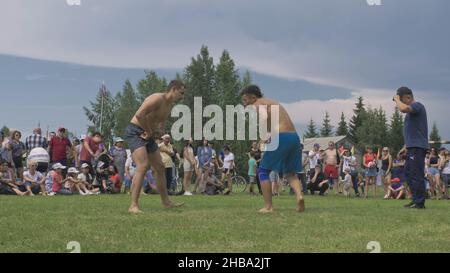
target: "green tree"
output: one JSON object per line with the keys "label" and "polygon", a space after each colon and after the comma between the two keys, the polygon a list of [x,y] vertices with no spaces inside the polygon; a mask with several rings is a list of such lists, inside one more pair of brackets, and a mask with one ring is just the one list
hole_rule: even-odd
{"label": "green tree", "polygon": [[396,107],[394,112],[391,118],[390,122],[388,135],[389,145],[394,155],[398,153],[402,148],[404,146],[403,129],[404,125],[403,122],[403,118],[401,113],[397,107]]}
{"label": "green tree", "polygon": [[306,132],[304,134],[304,138],[315,138],[319,137],[319,134],[317,133],[317,129],[315,124],[312,118],[311,117],[309,124],[308,124]]}
{"label": "green tree", "polygon": [[356,104],[356,108],[353,110],[354,114],[351,119],[349,125],[349,131],[348,135],[353,142],[353,143],[358,144],[359,141],[357,137],[357,132],[358,128],[362,125],[364,121],[363,118],[365,115],[366,110],[363,97],[358,97],[358,100]]}
{"label": "green tree", "polygon": [[252,84],[252,79],[251,74],[247,69],[243,76],[241,82],[240,90],[241,89],[242,89]]}
{"label": "green tree", "polygon": [[348,134],[348,127],[347,122],[346,122],[344,113],[342,111],[340,121],[338,125],[338,127],[336,131],[336,136],[347,136]]}
{"label": "green tree", "polygon": [[114,136],[124,136],[126,127],[129,123],[136,112],[140,104],[137,98],[137,96],[130,81],[127,79],[123,87],[122,92],[118,92],[116,96],[116,101],[117,107],[115,117],[116,115],[116,125],[114,129]]}
{"label": "green tree", "polygon": [[328,137],[332,136],[333,132],[333,127],[331,124],[330,116],[329,115],[328,110],[325,115],[325,117],[323,121],[321,131],[320,129],[321,137]]}
{"label": "green tree", "polygon": [[358,128],[356,136],[358,140],[357,147],[363,151],[366,147],[372,147],[375,151],[383,146],[388,146],[388,132],[387,121],[385,111],[381,107],[377,109],[373,109],[369,107],[362,115],[363,121],[362,125]]}
{"label": "green tree", "polygon": [[[116,124],[115,119],[116,107],[115,100],[111,94],[110,90],[107,90],[105,85],[102,85],[99,90],[96,96],[96,100],[94,102],[90,101],[90,107],[83,107],[84,112],[88,119],[91,123],[90,128],[94,128],[102,133],[104,137],[104,142],[108,144],[112,143],[112,137],[114,128]],[[103,111],[101,110],[103,105]]]}
{"label": "green tree", "polygon": [[10,130],[7,126],[3,126],[0,131],[2,134],[3,132],[3,135],[4,137],[9,136],[10,132]]}
{"label": "green tree", "polygon": [[[431,132],[429,137],[430,141],[434,141],[439,142],[442,140],[440,135],[439,132],[436,122],[434,122],[433,125]],[[432,144],[431,147],[436,148],[438,150],[440,149],[442,145],[439,143],[435,143],[437,144]]]}
{"label": "green tree", "polygon": [[163,76],[162,78],[158,76],[156,72],[152,71],[146,71],[145,74],[146,74],[145,78],[139,81],[137,87],[138,102],[141,103],[149,96],[154,93],[160,92],[166,89],[167,87],[167,82],[165,78]]}

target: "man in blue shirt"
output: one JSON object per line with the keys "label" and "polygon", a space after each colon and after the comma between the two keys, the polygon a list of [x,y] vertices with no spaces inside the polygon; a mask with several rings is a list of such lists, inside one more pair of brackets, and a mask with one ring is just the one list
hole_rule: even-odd
{"label": "man in blue shirt", "polygon": [[404,135],[405,147],[407,151],[407,157],[405,167],[406,178],[413,196],[412,202],[404,206],[408,208],[425,209],[425,204],[426,186],[424,177],[425,161],[426,152],[429,147],[428,138],[428,128],[427,113],[424,105],[419,102],[415,101],[413,93],[408,87],[400,87],[397,91],[397,95],[393,98],[402,113],[406,113],[404,125]]}

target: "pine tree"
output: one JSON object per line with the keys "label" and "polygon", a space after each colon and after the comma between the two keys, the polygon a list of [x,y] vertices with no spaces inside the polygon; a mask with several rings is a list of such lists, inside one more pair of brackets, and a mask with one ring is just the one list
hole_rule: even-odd
{"label": "pine tree", "polygon": [[353,110],[354,114],[350,121],[349,126],[349,131],[348,135],[352,141],[353,143],[358,144],[359,141],[357,137],[357,132],[358,128],[362,125],[364,121],[363,118],[366,111],[364,102],[363,97],[359,97],[357,102],[356,104],[356,108]]}
{"label": "pine tree", "polygon": [[317,129],[315,124],[312,118],[311,119],[307,127],[307,129],[305,133],[304,134],[304,138],[315,138],[319,137],[319,134],[317,133]]}
{"label": "pine tree", "polygon": [[0,130],[0,131],[3,135],[5,137],[9,136],[10,132],[10,130],[7,126],[3,126]]}
{"label": "pine tree", "polygon": [[344,113],[342,111],[340,121],[338,125],[338,127],[336,131],[336,136],[347,136],[348,134],[348,127],[347,122],[346,122]]}
{"label": "pine tree", "polygon": [[[115,121],[115,117],[116,109],[115,100],[112,96],[110,91],[106,89],[106,86],[102,85],[99,90],[97,94],[95,102],[90,101],[90,107],[83,107],[86,116],[91,123],[90,128],[94,128],[102,133],[104,138],[104,143],[108,144],[112,143],[112,139],[113,131],[116,125]],[[102,104],[103,106],[103,116],[101,115],[102,111]]]}
{"label": "pine tree", "polygon": [[238,72],[235,66],[234,62],[231,58],[227,50],[223,51],[223,52],[218,65],[217,66],[215,75],[216,85],[218,96],[219,104],[222,108],[226,105],[234,105],[240,102],[239,94],[240,88],[240,82]]}
{"label": "pine tree", "polygon": [[247,69],[241,81],[241,84],[240,89],[242,89],[252,84],[252,78],[250,73]]}
{"label": "pine tree", "polygon": [[164,91],[167,87],[167,82],[165,78],[160,78],[155,71],[145,71],[146,75],[145,79],[140,80],[137,86],[137,90],[138,90],[137,94],[139,103],[141,103],[151,94]]}
{"label": "pine tree", "polygon": [[136,92],[134,90],[132,85],[129,80],[126,80],[125,84],[124,84],[122,92],[119,92],[116,96],[117,109],[116,110],[116,125],[114,129],[114,135],[123,137],[124,135],[126,126],[127,126],[136,112],[139,106],[139,102],[137,98]]}
{"label": "pine tree", "polygon": [[321,133],[321,137],[328,137],[332,136],[333,132],[333,127],[331,124],[331,122],[330,117],[328,112],[326,112],[325,117],[323,121],[322,127],[320,131]]}
{"label": "pine tree", "polygon": [[[434,141],[439,142],[442,140],[440,136],[438,128],[436,122],[434,122],[433,125],[432,130],[429,137],[430,141]],[[436,148],[438,150],[440,149],[442,145],[439,143],[435,143],[437,144],[432,144],[431,147]]]}
{"label": "pine tree", "polygon": [[402,148],[404,146],[403,129],[404,125],[403,124],[403,118],[398,108],[396,107],[394,112],[391,118],[390,123],[389,130],[388,134],[389,146],[391,149],[393,154],[397,154]]}

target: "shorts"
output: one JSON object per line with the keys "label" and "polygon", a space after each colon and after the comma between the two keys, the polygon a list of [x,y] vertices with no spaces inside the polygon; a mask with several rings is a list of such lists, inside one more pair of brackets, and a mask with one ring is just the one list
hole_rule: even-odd
{"label": "shorts", "polygon": [[274,171],[271,171],[269,175],[269,178],[270,182],[274,183],[279,181],[280,178],[278,173]]}
{"label": "shorts", "polygon": [[144,147],[146,147],[148,153],[153,153],[157,151],[158,150],[158,146],[155,141],[154,139],[145,140],[140,136],[146,131],[140,127],[134,124],[130,123],[127,127],[125,131],[125,138],[132,153],[139,148]]}
{"label": "shorts", "polygon": [[194,169],[192,165],[188,160],[184,159],[183,162],[184,173],[185,172],[190,172],[194,171]]}
{"label": "shorts", "polygon": [[434,176],[439,175],[440,173],[440,171],[436,168],[431,167],[429,168],[428,169],[427,174]]}
{"label": "shorts", "polygon": [[14,157],[13,160],[15,167],[16,168],[23,168],[23,164],[22,157]]}
{"label": "shorts", "polygon": [[249,176],[249,183],[252,184],[256,184],[256,176]]}
{"label": "shorts", "polygon": [[326,165],[325,170],[325,174],[327,178],[336,179],[340,178],[339,177],[339,175],[338,168],[336,166],[330,165]]}
{"label": "shorts", "polygon": [[385,177],[387,172],[386,170],[380,169],[380,172],[379,173],[381,177]]}
{"label": "shorts", "polygon": [[444,174],[443,172],[442,177],[442,182],[445,187],[448,188],[450,184],[450,174]]}
{"label": "shorts", "polygon": [[281,174],[293,174],[297,173],[302,172],[302,149],[300,143],[300,138],[296,132],[285,132],[279,134],[279,144],[277,149],[273,151],[266,151],[260,163],[259,168],[277,172]]}
{"label": "shorts", "polygon": [[375,168],[366,168],[365,172],[365,176],[368,177],[377,177],[378,173],[377,175],[377,169]]}

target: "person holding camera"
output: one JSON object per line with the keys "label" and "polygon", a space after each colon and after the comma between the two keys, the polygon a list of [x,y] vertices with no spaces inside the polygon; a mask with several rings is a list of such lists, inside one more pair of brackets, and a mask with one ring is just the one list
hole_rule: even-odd
{"label": "person holding camera", "polygon": [[406,208],[423,209],[425,208],[426,189],[425,176],[425,157],[426,153],[429,148],[428,137],[428,123],[426,110],[423,104],[415,100],[412,90],[407,87],[401,87],[397,90],[397,94],[393,99],[400,111],[406,114],[404,124],[404,140],[407,153],[405,168],[406,180],[407,178],[412,195],[412,200],[409,204],[405,205]]}

